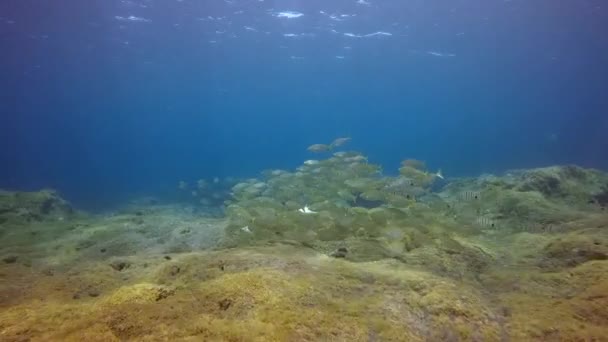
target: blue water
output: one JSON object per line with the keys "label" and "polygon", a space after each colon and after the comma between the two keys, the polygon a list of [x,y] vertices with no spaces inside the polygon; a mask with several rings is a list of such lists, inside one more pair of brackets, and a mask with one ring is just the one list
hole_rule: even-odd
{"label": "blue water", "polygon": [[[212,0],[62,1],[5,0],[0,3],[0,188],[25,190],[51,186],[81,207],[98,208],[141,194],[170,193],[180,180],[231,176],[249,177],[269,168],[294,168],[307,159],[318,157],[305,150],[313,143],[327,143],[339,136],[353,137],[347,148],[361,151],[393,174],[402,158],[424,159],[431,169],[442,168],[446,176],[460,176],[572,162],[587,167],[608,168],[608,88],[608,6],[601,1],[370,0],[368,5],[353,0],[231,1]],[[286,10],[303,14],[295,19],[279,16]]]}

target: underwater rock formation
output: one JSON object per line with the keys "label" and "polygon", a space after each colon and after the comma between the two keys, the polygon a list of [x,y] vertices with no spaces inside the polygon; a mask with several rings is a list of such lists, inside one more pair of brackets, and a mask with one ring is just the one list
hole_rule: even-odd
{"label": "underwater rock formation", "polygon": [[[0,283],[0,335],[5,342],[31,339],[72,341],[85,337],[94,340],[223,340],[246,341],[256,340],[299,341],[336,340],[369,341],[370,337],[386,341],[471,340],[494,341],[505,340],[543,340],[548,336],[560,340],[574,340],[580,337],[599,340],[605,335],[607,318],[601,314],[608,285],[608,263],[598,260],[550,273],[541,273],[512,268],[520,259],[512,263],[471,269],[479,279],[439,274],[427,271],[426,267],[451,267],[449,258],[434,258],[430,250],[418,254],[416,266],[387,258],[373,262],[351,262],[342,258],[332,258],[303,247],[276,243],[272,246],[178,254],[169,259],[147,253],[131,256],[128,278],[120,272],[112,272],[92,260],[70,264],[69,271],[57,270],[51,275],[13,264],[0,268],[1,272],[11,274],[12,283]],[[464,246],[470,242],[445,242],[441,246],[451,255],[468,254],[465,250],[486,249],[497,255],[503,253],[484,244]],[[96,292],[87,291],[88,296],[73,296],[72,292],[92,287],[96,286]],[[166,271],[177,262],[184,271],[174,275]],[[517,245],[509,244],[503,247],[517,251]],[[29,291],[19,291],[26,283]],[[31,298],[48,298],[41,302]]]}
{"label": "underwater rock formation", "polygon": [[594,260],[608,260],[608,236],[602,232],[597,231],[572,233],[555,238],[544,246],[543,253],[546,258],[539,263],[544,267],[552,267],[552,268],[576,266],[583,263]]}
{"label": "underwater rock formation", "polygon": [[601,192],[602,188],[608,185],[608,180],[605,174],[597,170],[584,169],[576,166],[569,165],[567,166],[542,168],[521,172],[517,178],[517,182],[516,189],[520,191],[536,191],[547,197],[566,199],[577,201],[582,201],[589,200],[597,194]]}
{"label": "underwater rock formation", "polygon": [[67,218],[74,213],[72,207],[53,190],[44,190],[37,192],[16,192],[0,191],[0,223],[25,223],[33,221],[41,221],[51,219],[62,219]]}
{"label": "underwater rock formation", "polygon": [[358,152],[339,152],[324,160],[307,161],[295,171],[272,170],[233,186],[226,219],[214,219],[182,205],[161,205],[157,201],[141,202],[109,215],[70,215],[59,199],[49,207],[24,195],[12,195],[2,214],[10,216],[23,205],[42,218],[0,223],[0,341],[49,340],[106,340],[315,341],[490,341],[603,340],[608,334],[608,213],[601,207],[608,177],[602,172],[567,166],[508,172],[504,175],[444,181],[440,190],[424,180],[436,179],[421,162],[407,161],[406,175],[386,176]]}
{"label": "underwater rock formation", "polygon": [[454,204],[454,216],[467,216],[466,211],[469,211],[468,217],[474,216],[473,211],[477,214],[482,213],[492,217],[496,222],[497,229],[507,229],[515,231],[550,231],[564,228],[561,223],[581,218],[591,213],[603,210],[602,206],[592,199],[601,194],[602,188],[608,184],[608,175],[597,170],[585,169],[573,166],[539,168],[541,169],[511,171],[500,177],[484,177],[477,179],[457,181],[448,185],[442,192],[443,198],[457,198],[458,194],[468,191],[474,191],[480,197],[473,200],[465,200]]}
{"label": "underwater rock formation", "polygon": [[608,205],[608,185],[605,185],[601,190],[593,195],[593,200],[590,202],[594,202],[601,206],[602,209],[605,209]]}

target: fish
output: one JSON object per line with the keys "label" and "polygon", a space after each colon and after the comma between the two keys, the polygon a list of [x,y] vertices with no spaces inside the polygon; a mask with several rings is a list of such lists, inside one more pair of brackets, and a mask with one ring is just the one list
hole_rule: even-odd
{"label": "fish", "polygon": [[478,226],[484,228],[496,229],[497,225],[496,221],[489,217],[485,216],[481,216],[477,218],[476,219],[474,223]]}
{"label": "fish", "polygon": [[556,224],[548,223],[535,223],[531,224],[523,224],[519,226],[519,230],[532,233],[554,233],[564,229],[564,227]]}
{"label": "fish", "polygon": [[394,195],[402,196],[408,199],[414,199],[419,196],[423,195],[426,191],[421,187],[417,186],[413,180],[409,178],[405,177],[400,177],[390,182],[384,186],[383,190],[387,193]]}
{"label": "fish", "polygon": [[415,182],[411,178],[405,177],[399,176],[401,177],[398,177],[394,180],[391,181],[384,187],[389,188],[396,188],[409,187],[413,187],[415,186]]}
{"label": "fish", "polygon": [[440,169],[435,173],[435,177],[439,178],[443,180],[445,179],[442,173],[441,169]]}
{"label": "fish", "polygon": [[188,187],[188,183],[184,181],[179,181],[178,186],[179,189],[182,190],[186,190]]}
{"label": "fish", "polygon": [[313,144],[307,148],[308,151],[317,153],[330,151],[331,150],[331,146],[324,144]]}
{"label": "fish", "polygon": [[357,155],[355,156],[343,158],[344,162],[349,163],[354,163],[367,161],[367,158],[361,155]]}
{"label": "fish", "polygon": [[249,227],[250,226],[245,226],[241,228],[239,228],[243,231],[250,234],[252,233]]}
{"label": "fish", "polygon": [[465,191],[461,193],[460,193],[458,197],[463,200],[468,201],[476,201],[481,199],[481,193],[476,191]]}
{"label": "fish", "polygon": [[306,160],[304,163],[304,165],[311,166],[320,164],[318,160]]}
{"label": "fish", "polygon": [[425,162],[419,160],[413,159],[406,159],[401,162],[401,166],[403,167],[407,167],[422,171],[426,170],[426,166]]}
{"label": "fish", "polygon": [[303,206],[305,207],[298,210],[298,211],[305,214],[316,214],[317,212],[310,210],[307,206]]}
{"label": "fish", "polygon": [[349,137],[342,137],[340,138],[336,138],[330,145],[331,148],[339,147],[345,144],[351,140],[351,138]]}

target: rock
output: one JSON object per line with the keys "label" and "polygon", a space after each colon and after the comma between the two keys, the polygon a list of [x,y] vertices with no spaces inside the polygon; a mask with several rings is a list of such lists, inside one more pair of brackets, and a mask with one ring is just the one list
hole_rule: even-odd
{"label": "rock", "polygon": [[87,294],[91,297],[97,297],[102,293],[98,290],[96,289],[89,289],[87,292]]}
{"label": "rock", "polygon": [[10,255],[12,256],[8,256],[2,259],[3,262],[9,264],[15,263],[18,259],[18,257],[14,255]]}
{"label": "rock", "polygon": [[339,248],[330,254],[330,256],[337,258],[344,258],[347,256],[348,252],[347,248],[343,247],[339,247]]}
{"label": "rock", "polygon": [[607,205],[608,207],[608,185],[607,185],[602,188],[600,192],[596,193],[593,197],[593,200],[602,207],[603,210]]}
{"label": "rock", "polygon": [[117,271],[121,271],[125,269],[130,267],[131,265],[129,262],[118,260],[111,262],[110,265],[113,269]]}
{"label": "rock", "polygon": [[540,262],[541,266],[550,268],[561,267],[572,267],[593,260],[608,260],[608,239],[599,234],[593,235],[588,234],[584,235],[580,234],[570,234],[565,236],[557,238],[547,244],[543,249],[544,259]]}
{"label": "rock", "polygon": [[576,166],[568,165],[566,166],[556,166],[529,170],[522,173],[515,188],[520,191],[536,191],[550,198],[569,198],[582,201],[591,198],[593,194],[599,193],[601,188],[607,186],[608,182],[606,175],[596,170],[590,169],[584,169]]}
{"label": "rock", "polygon": [[228,299],[222,299],[218,304],[220,309],[224,311],[228,309],[232,304],[232,300]]}
{"label": "rock", "polygon": [[517,187],[517,190],[522,191],[537,191],[546,196],[558,196],[562,194],[560,187],[560,178],[556,175],[546,171],[546,170],[537,170],[528,172],[524,176],[523,182]]}
{"label": "rock", "polygon": [[130,286],[120,288],[108,297],[103,303],[107,305],[116,305],[128,303],[137,304],[151,303],[160,301],[174,294],[175,293],[175,289],[171,287],[147,283],[141,283]]}
{"label": "rock", "polygon": [[180,273],[180,267],[176,265],[172,265],[169,270],[169,274],[172,276],[175,276]]}
{"label": "rock", "polygon": [[48,218],[63,219],[74,214],[74,211],[67,201],[63,200],[54,190],[45,190],[37,192],[14,192],[0,191],[0,216],[4,216],[4,220],[11,219],[14,221],[28,222],[33,221],[41,221]]}

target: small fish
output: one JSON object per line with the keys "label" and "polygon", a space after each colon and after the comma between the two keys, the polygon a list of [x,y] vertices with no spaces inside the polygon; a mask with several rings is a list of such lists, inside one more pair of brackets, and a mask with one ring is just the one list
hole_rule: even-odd
{"label": "small fish", "polygon": [[324,144],[313,144],[307,148],[308,151],[317,153],[330,151],[331,150],[331,146]]}
{"label": "small fish", "polygon": [[496,229],[497,226],[496,221],[488,217],[484,216],[479,216],[475,221],[475,225],[484,228]]}
{"label": "small fish", "polygon": [[188,187],[188,183],[184,181],[180,181],[178,184],[178,188],[181,190],[186,190]]}
{"label": "small fish", "polygon": [[333,148],[341,146],[350,141],[352,139],[349,137],[342,137],[334,140],[330,145],[331,148]]}
{"label": "small fish", "polygon": [[307,206],[303,206],[305,207],[298,210],[298,211],[305,214],[316,214],[317,212],[310,210]]}
{"label": "small fish", "polygon": [[383,190],[388,193],[394,195],[402,196],[408,199],[414,200],[416,197],[421,196],[426,192],[422,187],[417,186],[413,180],[409,178],[405,177],[400,177],[384,186]]}
{"label": "small fish", "polygon": [[411,168],[422,171],[426,170],[426,163],[422,161],[414,159],[406,159],[401,162],[401,166],[405,168]]}
{"label": "small fish", "polygon": [[344,162],[351,163],[362,162],[367,161],[367,158],[361,155],[355,155],[357,156],[348,157],[344,158]]}
{"label": "small fish", "polygon": [[317,160],[306,160],[304,163],[304,165],[311,166],[319,164],[319,161]]}
{"label": "small fish", "polygon": [[553,224],[549,223],[545,224],[541,223],[538,223],[534,224],[523,224],[518,228],[522,231],[533,233],[554,233],[559,231],[563,228],[558,225]]}
{"label": "small fish", "polygon": [[394,188],[409,187],[413,187],[416,185],[412,178],[405,177],[402,176],[398,177],[394,180],[391,181],[384,187],[389,188]]}
{"label": "small fish", "polygon": [[439,178],[443,180],[445,179],[442,173],[441,169],[440,169],[435,173],[435,177]]}
{"label": "small fish", "polygon": [[247,233],[251,233],[250,234],[252,233],[248,226],[245,226],[241,228],[241,230]]}
{"label": "small fish", "polygon": [[476,201],[481,199],[481,194],[480,192],[472,191],[465,191],[461,193],[460,193],[458,197],[463,200],[468,201]]}

